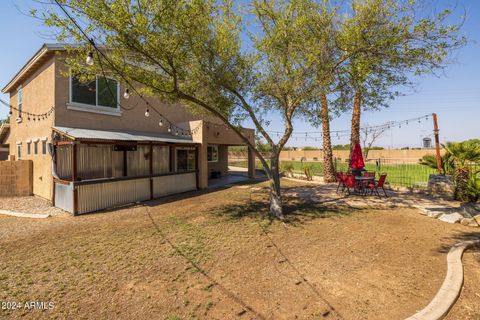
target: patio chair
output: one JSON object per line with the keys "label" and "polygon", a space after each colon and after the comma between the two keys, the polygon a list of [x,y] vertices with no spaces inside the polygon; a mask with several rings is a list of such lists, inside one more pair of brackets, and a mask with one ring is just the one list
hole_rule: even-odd
{"label": "patio chair", "polygon": [[345,188],[348,195],[349,195],[352,193],[349,189],[353,189],[353,193],[356,191],[358,186],[354,175],[352,174],[348,174],[350,175],[345,175],[343,182],[344,182],[344,188]]}
{"label": "patio chair", "polygon": [[371,190],[370,195],[371,195],[375,192],[380,199],[381,197],[381,196],[379,192],[379,189],[382,189],[385,196],[385,197],[389,197],[388,196],[384,188],[384,186],[387,174],[385,173],[384,173],[380,176],[379,180],[374,183],[371,183],[366,187]]}

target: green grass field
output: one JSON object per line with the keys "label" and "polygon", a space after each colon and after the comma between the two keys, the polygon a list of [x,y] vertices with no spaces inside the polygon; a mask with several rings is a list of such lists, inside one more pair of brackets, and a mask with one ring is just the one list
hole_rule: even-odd
{"label": "green grass field", "polygon": [[[369,171],[375,171],[378,179],[379,174],[383,173],[387,173],[387,182],[395,186],[409,187],[425,185],[427,183],[429,175],[435,173],[435,169],[430,168],[419,164],[381,164],[378,168],[375,162],[371,162],[366,164],[366,169]],[[296,173],[303,173],[303,167],[310,164],[314,175],[321,176],[323,175],[323,162],[313,161],[315,162],[305,161],[303,163],[300,161],[281,161],[282,165],[289,163],[292,164]],[[347,162],[337,162],[336,166],[336,170],[346,172],[348,168]],[[246,167],[247,165],[246,161],[231,161],[229,165],[242,167]],[[257,161],[256,166],[258,169],[262,169],[262,165]]]}

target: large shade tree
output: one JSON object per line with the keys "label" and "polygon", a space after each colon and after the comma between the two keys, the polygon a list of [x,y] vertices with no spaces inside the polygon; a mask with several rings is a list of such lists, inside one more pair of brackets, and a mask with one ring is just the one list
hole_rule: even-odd
{"label": "large shade tree", "polygon": [[[167,102],[179,102],[193,109],[217,117],[238,134],[248,146],[252,148],[261,162],[270,181],[270,211],[273,216],[283,218],[279,170],[279,155],[293,131],[293,120],[300,115],[298,110],[308,108],[318,87],[315,71],[304,49],[306,33],[310,21],[305,17],[314,2],[309,0],[281,1],[254,1],[237,10],[230,1],[207,0],[203,1],[183,0],[166,0],[158,1],[142,0],[131,2],[120,0],[51,0],[51,5],[32,14],[45,20],[46,24],[58,30],[58,41],[79,44],[71,49],[76,54],[66,61],[72,72],[94,74],[100,72],[99,65],[103,67],[109,75],[138,88],[144,94],[154,95]],[[238,124],[247,119],[271,148],[270,157],[266,159],[241,131]],[[271,112],[278,112],[283,120],[283,134],[275,140],[267,133],[263,116]],[[85,66],[84,57],[93,47],[106,48],[94,56],[101,63]],[[77,25],[59,9],[60,5],[73,17]],[[317,50],[321,51],[322,44],[326,39],[319,38]],[[317,10],[311,14],[321,15],[325,11]],[[322,21],[324,17],[318,16],[315,20]]]}

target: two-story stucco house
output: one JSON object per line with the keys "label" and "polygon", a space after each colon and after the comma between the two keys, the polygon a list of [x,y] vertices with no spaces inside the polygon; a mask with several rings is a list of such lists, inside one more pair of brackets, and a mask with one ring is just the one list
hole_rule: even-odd
{"label": "two-story stucco house", "polygon": [[[151,199],[175,193],[206,188],[211,176],[228,175],[228,145],[244,145],[240,138],[217,119],[194,116],[183,106],[163,104],[153,98],[147,101],[175,126],[168,126],[153,112],[145,116],[146,104],[137,96],[123,97],[124,87],[121,83],[99,76],[89,84],[79,82],[74,76],[66,77],[65,48],[57,44],[44,44],[1,91],[10,94],[11,118],[8,139],[10,161],[17,159],[27,159],[33,161],[33,194],[51,200],[54,205],[75,214],[90,212],[118,205]],[[254,154],[249,150],[249,176],[254,177]],[[244,134],[253,142],[254,130],[244,128]]]}

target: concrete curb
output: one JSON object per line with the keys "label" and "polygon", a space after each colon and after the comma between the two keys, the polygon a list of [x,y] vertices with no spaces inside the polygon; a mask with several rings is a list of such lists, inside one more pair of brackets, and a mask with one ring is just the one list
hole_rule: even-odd
{"label": "concrete curb", "polygon": [[438,320],[444,318],[455,303],[459,296],[463,285],[463,267],[461,259],[464,251],[470,247],[480,243],[480,240],[471,240],[455,244],[450,250],[447,256],[447,274],[441,287],[433,299],[425,308],[405,320]]}
{"label": "concrete curb", "polygon": [[12,211],[6,210],[0,210],[0,214],[23,218],[46,218],[50,217],[50,214],[39,214],[25,213]]}

